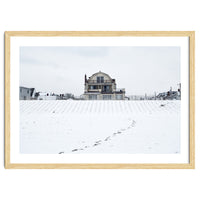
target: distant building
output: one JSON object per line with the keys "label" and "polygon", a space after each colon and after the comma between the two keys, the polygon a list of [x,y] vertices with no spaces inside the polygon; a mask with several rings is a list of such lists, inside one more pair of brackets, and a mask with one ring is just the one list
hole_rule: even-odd
{"label": "distant building", "polygon": [[156,96],[156,99],[163,100],[181,100],[181,90],[179,87],[178,91],[172,91],[172,88],[170,88],[170,90],[166,92],[160,93]]}
{"label": "distant building", "polygon": [[23,87],[19,87],[19,99],[22,100],[31,100],[35,98],[35,88],[29,88]]}
{"label": "distant building", "polygon": [[44,92],[38,92],[37,100],[57,100],[58,99],[57,95],[52,94]]}
{"label": "distant building", "polygon": [[129,100],[145,100],[145,96],[143,95],[128,95],[127,98],[128,96]]}
{"label": "distant building", "polygon": [[113,79],[107,74],[100,71],[99,71],[87,79],[87,77],[85,74],[85,82],[84,95],[83,95],[85,100],[125,100],[125,90],[124,88],[118,89],[120,88],[116,88],[116,83],[115,79]]}
{"label": "distant building", "polygon": [[40,100],[62,100],[75,99],[74,95],[70,93],[60,94],[51,93],[43,92],[37,92],[36,94],[37,98],[35,99]]}

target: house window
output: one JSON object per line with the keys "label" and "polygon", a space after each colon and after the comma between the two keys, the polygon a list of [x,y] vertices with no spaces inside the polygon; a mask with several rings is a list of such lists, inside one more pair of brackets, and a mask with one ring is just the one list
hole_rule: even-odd
{"label": "house window", "polygon": [[116,99],[118,100],[122,100],[122,95],[116,95]]}
{"label": "house window", "polygon": [[89,100],[97,100],[97,95],[89,95]]}
{"label": "house window", "polygon": [[27,90],[27,94],[29,94],[29,90]]}
{"label": "house window", "polygon": [[111,95],[103,95],[103,100],[111,100]]}
{"label": "house window", "polygon": [[94,88],[95,90],[99,88],[98,87],[97,85],[91,85],[90,84],[89,89],[93,90]]}
{"label": "house window", "polygon": [[110,86],[108,85],[104,86],[103,87],[103,92],[110,92]]}
{"label": "house window", "polygon": [[97,83],[104,83],[104,77],[102,76],[98,76],[97,79]]}

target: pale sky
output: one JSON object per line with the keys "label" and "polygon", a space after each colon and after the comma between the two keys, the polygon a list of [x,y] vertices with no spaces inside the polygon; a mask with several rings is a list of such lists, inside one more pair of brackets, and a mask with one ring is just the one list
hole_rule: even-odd
{"label": "pale sky", "polygon": [[180,79],[180,47],[131,47],[124,46],[112,47],[108,46],[102,47],[89,47],[91,46],[81,47],[76,46],[72,47],[36,47],[20,47],[20,86],[36,88],[36,91],[45,92],[53,92],[58,94],[63,93],[72,93],[76,95],[80,95],[84,93],[84,76],[86,73],[88,77],[99,71],[105,72],[111,76],[111,78],[116,79],[117,88],[125,88],[127,95],[137,95],[152,94],[167,91],[172,86],[173,90],[177,90]]}

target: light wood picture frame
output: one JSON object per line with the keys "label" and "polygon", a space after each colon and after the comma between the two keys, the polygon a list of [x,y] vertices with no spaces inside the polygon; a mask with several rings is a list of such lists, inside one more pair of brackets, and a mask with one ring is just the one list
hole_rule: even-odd
{"label": "light wood picture frame", "polygon": [[[195,32],[193,31],[6,31],[5,34],[5,101],[5,168],[8,169],[194,169],[195,167]],[[189,79],[188,88],[189,92],[188,119],[189,119],[188,126],[189,130],[188,131],[188,162],[144,162],[96,162],[93,161],[89,162],[72,162],[68,163],[57,162],[53,162],[53,159],[48,162],[33,162],[29,161],[25,162],[13,162],[11,157],[13,147],[12,134],[16,134],[19,139],[19,129],[17,130],[12,127],[11,119],[13,119],[12,113],[11,111],[14,107],[11,102],[14,95],[11,94],[11,81],[12,83],[11,75],[15,72],[12,72],[14,65],[12,59],[11,59],[14,53],[13,46],[14,41],[13,38],[25,38],[25,40],[33,38],[40,38],[41,40],[44,38],[95,38],[117,38],[152,38],[174,38],[174,42],[178,38],[184,38],[188,39],[188,62],[189,60],[188,69],[188,81]],[[19,57],[19,52],[14,56]],[[29,153],[24,156],[29,156]],[[184,113],[180,114],[184,116]],[[56,156],[62,156],[61,154]]]}

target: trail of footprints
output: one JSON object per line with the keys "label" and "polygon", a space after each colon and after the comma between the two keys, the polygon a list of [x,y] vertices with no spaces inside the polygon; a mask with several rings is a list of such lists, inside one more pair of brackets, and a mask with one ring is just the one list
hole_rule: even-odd
{"label": "trail of footprints", "polygon": [[[101,144],[110,140],[114,137],[116,137],[118,135],[123,134],[123,132],[130,129],[134,127],[136,123],[133,119],[131,123],[127,128],[126,128],[118,130],[118,131],[109,136],[102,140],[95,141],[92,145],[88,146],[90,145],[87,145],[81,148],[77,148],[72,150],[71,152],[83,151],[84,150],[88,148],[97,147],[95,146],[101,145]],[[59,152],[59,154],[64,154],[64,152]]]}

